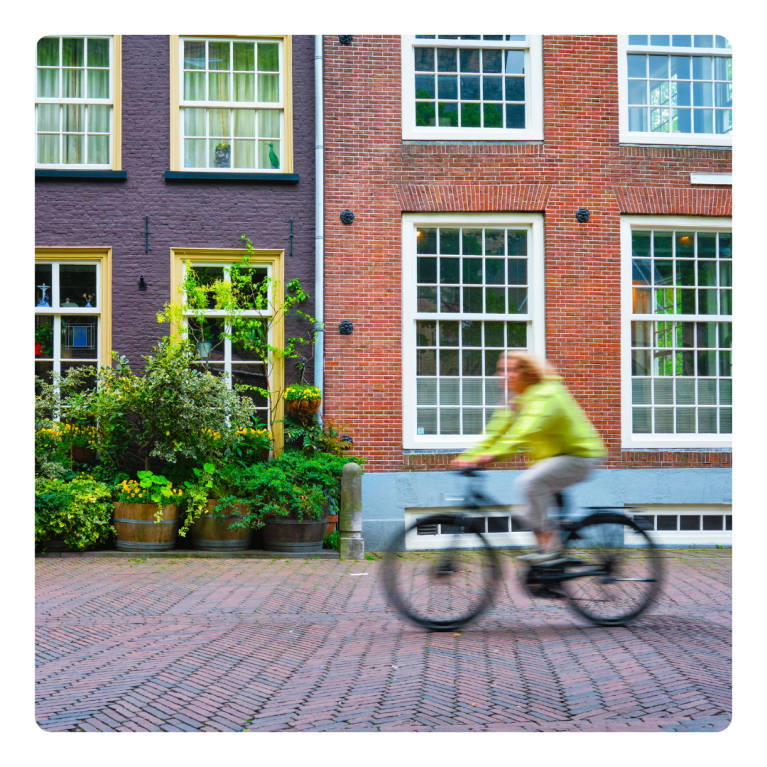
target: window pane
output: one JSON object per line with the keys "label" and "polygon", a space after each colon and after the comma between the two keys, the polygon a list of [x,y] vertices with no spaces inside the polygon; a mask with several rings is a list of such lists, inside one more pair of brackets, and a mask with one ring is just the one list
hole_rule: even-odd
{"label": "window pane", "polygon": [[55,163],[59,162],[59,135],[37,135],[37,162],[41,164]]}
{"label": "window pane", "polygon": [[88,38],[87,47],[87,65],[90,67],[109,67],[109,39]]}
{"label": "window pane", "polygon": [[422,48],[418,47],[414,49],[415,59],[415,71],[434,71],[435,67],[435,48]]}
{"label": "window pane", "polygon": [[459,234],[460,230],[456,229],[440,229],[439,234],[440,254],[445,255],[458,255],[459,251]]}
{"label": "window pane", "polygon": [[279,84],[279,75],[275,74],[258,74],[258,100],[262,102],[276,103],[280,101]]}
{"label": "window pane", "polygon": [[436,312],[437,310],[436,302],[437,296],[437,287],[417,287],[417,312]]}
{"label": "window pane", "polygon": [[274,43],[258,43],[258,72],[275,72],[279,71],[279,61],[278,44]]}
{"label": "window pane", "polygon": [[184,40],[184,70],[205,70],[205,49],[206,45],[204,41],[194,41]]}
{"label": "window pane", "polygon": [[456,284],[460,282],[459,277],[459,267],[460,259],[456,258],[440,258],[440,283],[445,284]]}
{"label": "window pane", "polygon": [[[434,75],[416,75],[415,80],[415,92],[416,98],[430,98],[432,99],[436,97],[436,87]],[[465,86],[463,82],[473,80],[479,80],[476,78],[461,78],[461,85],[462,93],[464,98],[471,98],[464,92],[470,90],[470,82]],[[477,92],[478,94],[478,85]]]}
{"label": "window pane", "polygon": [[255,110],[248,110],[238,109],[234,110],[234,136],[239,137],[255,137]]}
{"label": "window pane", "polygon": [[52,265],[43,263],[35,263],[35,307],[47,308],[52,306],[51,290],[52,280]]}
{"label": "window pane", "polygon": [[66,315],[61,317],[61,359],[96,359],[98,355],[98,316],[78,316]]}
{"label": "window pane", "polygon": [[233,145],[234,168],[255,169],[256,165],[256,142],[249,140],[245,141],[239,140],[234,140]]}
{"label": "window pane", "polygon": [[37,48],[37,64],[40,66],[59,66],[59,39],[57,38],[43,38],[38,41]]}
{"label": "window pane", "polygon": [[209,101],[230,101],[229,85],[230,81],[230,75],[221,73],[209,73]]}
{"label": "window pane", "polygon": [[255,71],[255,44],[251,43],[233,42],[234,58],[234,70],[243,71],[251,72]]}
{"label": "window pane", "polygon": [[230,42],[222,42],[210,41],[208,44],[208,63],[209,69],[214,71],[230,69]]}
{"label": "window pane", "polygon": [[83,85],[84,81],[84,70],[80,69],[62,69],[62,97],[67,98],[83,98],[85,94]]}
{"label": "window pane", "polygon": [[41,316],[39,315],[35,317],[35,358],[49,359],[53,357],[53,346],[54,318],[51,316]]}
{"label": "window pane", "polygon": [[88,124],[88,131],[92,133],[110,133],[110,123],[111,107],[107,106],[102,106],[90,105],[87,110]]}
{"label": "window pane", "polygon": [[87,160],[88,164],[109,164],[109,137],[101,135],[92,135],[88,137],[88,147],[87,145],[88,155]]}
{"label": "window pane", "polygon": [[273,141],[258,141],[258,167],[264,169],[271,169],[275,170],[280,168],[280,153],[281,142],[275,140]]}
{"label": "window pane", "polygon": [[63,38],[62,45],[62,65],[65,67],[80,67],[84,66],[84,38]]}
{"label": "window pane", "polygon": [[62,264],[59,267],[59,282],[61,302],[61,306],[94,308],[98,306],[96,293],[97,271],[96,265]]}
{"label": "window pane", "polygon": [[206,140],[192,140],[186,139],[184,142],[184,167],[202,168],[206,167],[205,154]]}
{"label": "window pane", "polygon": [[37,69],[37,95],[44,98],[59,97],[59,69]]}
{"label": "window pane", "polygon": [[255,95],[255,74],[234,74],[234,93],[233,100],[237,102],[253,102],[256,100]]}
{"label": "window pane", "polygon": [[84,135],[66,135],[64,138],[64,151],[62,161],[67,164],[84,164],[85,160],[84,151]]}
{"label": "window pane", "polygon": [[95,99],[105,99],[109,98],[109,70],[104,70],[88,69],[88,97]]}
{"label": "window pane", "polygon": [[205,77],[204,73],[192,72],[184,72],[184,100],[189,101],[205,101]]}

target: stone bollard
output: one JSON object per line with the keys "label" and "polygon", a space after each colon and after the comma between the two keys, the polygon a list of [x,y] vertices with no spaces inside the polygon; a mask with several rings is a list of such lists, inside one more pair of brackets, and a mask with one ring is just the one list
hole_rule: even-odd
{"label": "stone bollard", "polygon": [[343,467],[342,478],[341,500],[339,515],[339,554],[342,559],[364,559],[364,542],[361,534],[362,518],[361,487],[361,467],[355,463],[349,463]]}

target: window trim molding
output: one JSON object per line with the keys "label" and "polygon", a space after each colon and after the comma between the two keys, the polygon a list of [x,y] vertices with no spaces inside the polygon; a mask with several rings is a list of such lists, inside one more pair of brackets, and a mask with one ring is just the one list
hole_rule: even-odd
{"label": "window trim molding", "polygon": [[[417,226],[496,226],[513,227],[517,225],[528,227],[530,232],[528,262],[529,301],[532,307],[528,315],[532,326],[528,348],[539,357],[545,357],[546,330],[545,325],[545,284],[544,215],[540,213],[404,213],[402,217],[402,257],[401,261],[402,299],[401,311],[402,363],[402,449],[441,450],[450,449],[458,452],[476,444],[483,436],[453,435],[416,435],[415,352],[416,345],[414,321],[417,315],[415,303],[416,267],[415,238],[414,231]],[[513,321],[513,315],[503,315],[504,321]],[[434,313],[433,319],[445,319],[438,313]]]}
{"label": "window trim molding", "polygon": [[[283,166],[276,175],[293,174],[294,165],[293,152],[293,136],[292,35],[229,35],[207,34],[186,34],[182,35],[170,35],[170,86],[169,90],[170,104],[170,160],[169,169],[173,172],[187,172],[181,163],[181,136],[180,132],[181,84],[182,70],[180,64],[181,47],[180,42],[182,37],[222,38],[227,39],[241,38],[245,40],[256,39],[271,39],[283,42],[283,58],[284,66],[283,81],[284,121]],[[227,178],[227,173],[208,169],[207,172],[223,178]],[[246,169],[232,169],[239,176],[251,172]],[[256,168],[252,171],[253,175],[265,175],[265,170]],[[195,169],[189,173],[200,173],[202,169]]]}
{"label": "window trim molding", "polygon": [[[101,305],[99,315],[100,348],[97,362],[101,366],[111,366],[112,338],[112,247],[35,247],[35,263],[46,263],[70,261],[97,261],[100,267]],[[51,311],[46,314],[55,314],[58,312]]]}
{"label": "window trim molding", "polygon": [[[184,273],[184,262],[205,262],[225,265],[234,263],[248,253],[248,249],[202,248],[184,248],[170,247],[170,302],[178,301]],[[273,303],[280,304],[284,301],[284,250],[266,249],[257,249],[251,254],[252,262],[267,264],[271,267],[274,293],[272,297]],[[269,426],[273,436],[275,455],[281,453],[284,445],[284,437],[282,420],[284,416],[284,398],[280,398],[275,411],[274,423]],[[272,377],[272,395],[279,393],[279,388],[284,382],[284,359],[274,359]],[[284,318],[279,316],[272,327],[274,345],[282,348],[284,344]],[[178,333],[178,329],[173,322],[170,329],[171,336]]]}
{"label": "window trim molding", "polygon": [[[621,449],[632,451],[662,448],[705,450],[709,448],[732,448],[732,437],[726,438],[719,434],[692,434],[686,435],[632,434],[631,328],[632,314],[632,276],[631,252],[633,230],[687,229],[697,231],[732,231],[732,217],[661,216],[623,215],[620,222],[621,258],[621,289],[620,293],[621,313],[621,330],[620,334],[621,354]],[[678,315],[663,315],[672,322]]]}
{"label": "window trim molding", "polygon": [[[629,50],[639,46],[628,46],[628,35],[618,35],[618,63],[619,121],[619,144],[694,146],[732,149],[733,142],[732,134],[717,134],[713,133],[699,134],[694,133],[684,134],[665,134],[657,132],[637,132],[628,130],[628,84],[627,57]],[[643,53],[660,53],[673,56],[671,47],[641,46]],[[679,49],[685,51],[694,50],[696,54],[709,55],[720,55],[725,51],[732,51],[732,49],[699,49]]]}
{"label": "window trim molding", "polygon": [[[528,127],[524,129],[496,129],[415,127],[415,96],[413,50],[416,40],[415,35],[401,35],[402,141],[416,140],[460,142],[472,141],[479,142],[517,142],[544,141],[543,106],[543,72],[542,35],[529,35],[525,45],[521,45],[519,41],[471,41],[471,47],[516,48],[526,48],[529,53],[530,73],[525,75],[526,83],[526,120]],[[420,41],[429,43],[433,47],[466,47],[467,41],[444,40]]]}
{"label": "window trim molding", "polygon": [[[105,173],[122,170],[122,74],[122,35],[110,35],[111,41],[112,64],[111,69],[112,79],[111,83],[112,93],[112,128],[110,136],[110,153],[111,161],[108,169],[102,166],[92,167],[85,165],[78,165],[74,167],[68,164],[60,163],[55,165],[35,163],[35,171],[47,171],[39,174],[36,172],[36,176],[54,176],[49,171],[57,171],[56,176],[64,177],[62,171],[73,177],[76,172],[80,177],[89,177],[82,174],[91,173],[100,173],[99,177],[105,177]],[[47,99],[46,103],[72,103],[71,100],[56,99]],[[38,150],[35,146],[35,158]],[[39,103],[35,97],[35,104]]]}

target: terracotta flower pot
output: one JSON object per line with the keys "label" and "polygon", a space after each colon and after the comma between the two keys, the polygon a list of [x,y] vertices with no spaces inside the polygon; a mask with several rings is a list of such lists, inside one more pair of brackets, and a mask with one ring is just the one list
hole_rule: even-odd
{"label": "terracotta flower pot", "polygon": [[327,518],[328,522],[326,533],[326,535],[329,535],[335,531],[337,526],[338,518],[338,514],[332,515],[329,514]]}
{"label": "terracotta flower pot", "polygon": [[247,512],[244,506],[237,505],[238,514],[228,514],[222,517],[213,516],[212,511],[219,501],[210,498],[207,503],[208,511],[197,518],[190,528],[191,541],[193,549],[212,551],[232,551],[250,549],[254,531],[250,528],[229,529],[233,522],[242,520]]}
{"label": "terracotta flower pot", "polygon": [[321,399],[313,399],[311,400],[295,400],[285,401],[285,406],[287,413],[293,420],[302,421],[308,420],[318,412],[321,404]]}

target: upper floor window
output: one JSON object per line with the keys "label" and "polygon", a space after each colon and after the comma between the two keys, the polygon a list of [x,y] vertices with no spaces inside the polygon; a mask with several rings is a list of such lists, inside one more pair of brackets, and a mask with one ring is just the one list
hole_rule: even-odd
{"label": "upper floor window", "polygon": [[542,139],[542,92],[541,37],[532,35],[403,35],[402,49],[403,139],[507,140]]}
{"label": "upper floor window", "polygon": [[245,171],[283,173],[292,163],[289,148],[289,117],[287,113],[289,102],[289,46],[285,37],[252,38],[215,38],[181,37],[177,42],[176,62],[178,103],[171,105],[176,118],[177,142],[171,168],[178,170],[204,170],[220,172]]}
{"label": "upper floor window", "polygon": [[36,86],[36,166],[41,168],[64,167],[71,169],[117,169],[119,157],[119,148],[115,139],[115,130],[119,123],[115,114],[119,87],[115,77],[117,49],[114,36],[48,36],[39,40],[37,45]]}
{"label": "upper floor window", "polygon": [[621,95],[621,121],[620,140],[624,142],[730,146],[732,127],[732,49],[728,39],[719,35],[629,35],[619,37],[619,83]]}

